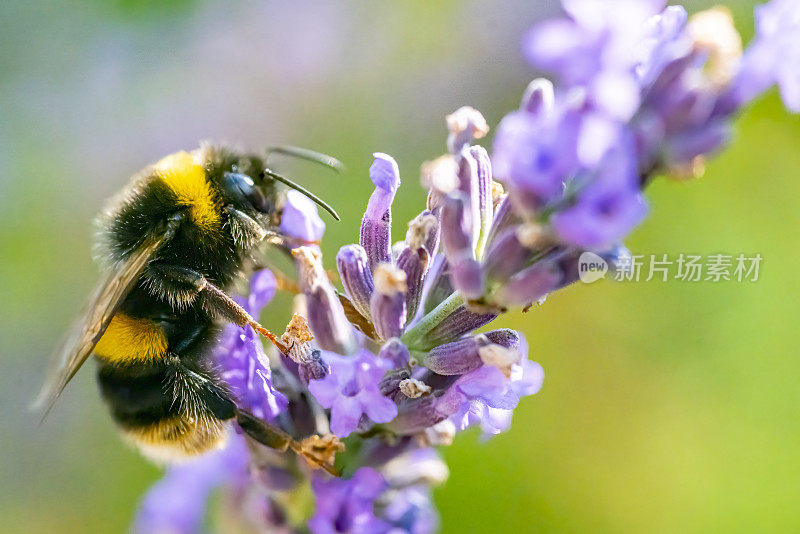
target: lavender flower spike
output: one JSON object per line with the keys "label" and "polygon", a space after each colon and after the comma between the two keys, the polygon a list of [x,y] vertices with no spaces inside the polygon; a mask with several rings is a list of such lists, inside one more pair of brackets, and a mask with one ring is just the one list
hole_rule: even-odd
{"label": "lavender flower spike", "polygon": [[368,205],[362,220],[360,235],[360,243],[366,252],[370,267],[373,271],[377,264],[391,261],[390,249],[391,245],[391,206],[397,189],[401,182],[397,164],[391,156],[381,153],[374,153],[375,160],[369,170],[369,175],[375,186],[375,190],[369,200]]}
{"label": "lavender flower spike", "polygon": [[355,346],[355,341],[352,328],[346,317],[340,301],[323,268],[320,253],[311,247],[300,247],[293,250],[292,254],[297,260],[300,274],[299,278],[300,286],[307,299],[308,319],[317,342],[321,348],[344,354],[351,353]]}
{"label": "lavender flower spike", "polygon": [[[544,379],[542,368],[528,359],[526,340],[513,329],[482,329],[510,307],[523,307],[580,279],[587,257],[607,262],[610,271],[622,274],[635,266],[621,241],[647,213],[642,191],[658,176],[687,176],[726,141],[734,115],[760,92],[776,84],[787,107],[800,111],[800,0],[771,0],[756,9],[756,36],[744,53],[730,12],[720,7],[688,17],[686,10],[665,0],[560,0],[565,16],[538,24],[525,38],[523,50],[535,67],[553,74],[553,82],[541,78],[530,83],[519,106],[497,126],[492,157],[474,142],[490,130],[482,114],[466,106],[447,117],[447,153],[421,167],[421,179],[428,192],[426,209],[410,223],[405,241],[391,244],[392,205],[401,180],[397,163],[387,154],[375,153],[369,172],[374,188],[362,219],[358,243],[342,246],[335,260],[346,296],[338,293],[323,266],[318,242],[324,227],[309,199],[291,190],[274,223],[297,260],[299,289],[294,315],[281,339],[284,354],[269,359],[253,329],[226,325],[209,366],[218,370],[238,408],[270,424],[285,450],[261,447],[232,432],[226,449],[211,452],[197,463],[175,466],[145,499],[134,532],[198,532],[207,498],[216,485],[227,486],[226,512],[238,514],[221,529],[320,534],[432,534],[438,527],[430,488],[448,476],[433,447],[450,444],[458,431],[475,425],[486,438],[506,430],[521,397],[539,392]],[[255,317],[279,287],[274,276],[267,269],[252,274],[249,296],[235,300]],[[294,148],[290,152],[325,163],[326,157]]]}

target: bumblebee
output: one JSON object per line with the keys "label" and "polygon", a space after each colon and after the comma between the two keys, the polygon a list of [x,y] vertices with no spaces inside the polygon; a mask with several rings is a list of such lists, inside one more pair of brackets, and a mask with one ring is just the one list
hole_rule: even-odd
{"label": "bumblebee", "polygon": [[[317,197],[267,167],[267,155],[246,154],[226,147],[207,145],[191,152],[177,152],[138,173],[99,217],[98,256],[106,260],[105,273],[57,358],[57,365],[37,401],[46,413],[91,353],[96,357],[99,388],[113,418],[125,437],[151,458],[162,461],[190,457],[221,446],[228,422],[234,419],[249,436],[262,444],[281,450],[291,449],[305,455],[291,435],[237,408],[232,395],[207,358],[224,321],[251,326],[286,352],[286,348],[227,294],[236,278],[249,273],[253,253],[268,236],[278,237],[280,182],[300,191],[338,218],[334,211]],[[335,166],[338,162],[326,156],[301,149],[283,147],[270,150]],[[313,457],[309,459],[332,472],[332,467]]]}

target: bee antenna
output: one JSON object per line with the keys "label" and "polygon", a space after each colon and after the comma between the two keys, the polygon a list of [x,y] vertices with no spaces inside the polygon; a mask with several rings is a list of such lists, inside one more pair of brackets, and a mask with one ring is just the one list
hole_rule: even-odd
{"label": "bee antenna", "polygon": [[264,174],[280,182],[301,193],[327,211],[333,216],[335,220],[339,221],[340,217],[336,211],[329,205],[321,199],[306,189],[286,177],[268,169],[264,169]]}
{"label": "bee antenna", "polygon": [[344,166],[341,161],[331,156],[308,149],[286,145],[279,145],[266,148],[267,156],[267,161],[272,153],[276,153],[309,161],[325,166],[337,172],[344,171]]}

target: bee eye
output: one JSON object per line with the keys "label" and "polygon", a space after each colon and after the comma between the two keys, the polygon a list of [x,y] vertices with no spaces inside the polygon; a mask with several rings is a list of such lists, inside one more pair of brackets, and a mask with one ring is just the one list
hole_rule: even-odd
{"label": "bee eye", "polygon": [[244,174],[228,172],[224,176],[224,187],[227,194],[232,198],[243,204],[248,204],[260,212],[268,212],[271,208],[271,203],[260,187],[256,186],[252,178]]}

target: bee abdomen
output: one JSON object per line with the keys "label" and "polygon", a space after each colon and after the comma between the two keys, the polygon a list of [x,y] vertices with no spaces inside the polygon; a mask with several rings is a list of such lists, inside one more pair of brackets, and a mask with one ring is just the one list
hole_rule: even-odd
{"label": "bee abdomen", "polygon": [[173,461],[197,455],[222,446],[226,435],[226,421],[234,416],[235,408],[228,395],[218,387],[211,376],[202,376],[202,372],[186,373],[182,366],[162,362],[121,366],[101,363],[98,374],[98,380],[103,396],[109,407],[113,418],[127,439],[139,448],[143,454],[156,461]]}
{"label": "bee abdomen", "polygon": [[163,358],[167,351],[168,343],[167,337],[160,325],[150,319],[134,317],[119,311],[113,318],[94,350],[96,356],[115,364],[129,364],[139,362],[151,362]]}

